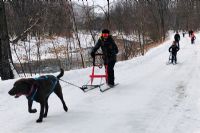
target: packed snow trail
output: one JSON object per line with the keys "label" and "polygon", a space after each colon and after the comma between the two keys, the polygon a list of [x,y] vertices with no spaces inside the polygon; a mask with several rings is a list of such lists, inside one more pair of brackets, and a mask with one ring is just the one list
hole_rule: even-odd
{"label": "packed snow trail", "polygon": [[[28,114],[27,101],[25,97],[21,97],[16,99],[8,95],[8,91],[16,80],[0,81],[0,119],[0,128],[2,133],[36,133],[56,133],[54,132],[63,133],[200,133],[200,47],[200,34],[197,35],[196,44],[192,45],[190,43],[190,39],[186,33],[185,39],[181,37],[180,46],[180,50],[177,55],[178,65],[166,65],[169,55],[168,48],[172,43],[174,34],[171,34],[170,39],[161,45],[152,49],[144,56],[135,58],[128,61],[118,62],[115,68],[116,76],[116,82],[120,83],[119,85],[102,94],[98,88],[88,92],[84,93],[79,89],[64,83],[60,81],[63,88],[63,92],[66,103],[69,108],[69,112],[64,112],[61,102],[54,94],[49,97],[49,110],[48,117],[44,119],[43,123],[39,124],[35,122],[39,114]],[[81,86],[88,81],[89,77],[88,76],[91,72],[91,68],[88,68],[80,70],[73,70],[65,73],[63,79]],[[39,104],[34,103],[33,107],[36,107],[39,112]]]}

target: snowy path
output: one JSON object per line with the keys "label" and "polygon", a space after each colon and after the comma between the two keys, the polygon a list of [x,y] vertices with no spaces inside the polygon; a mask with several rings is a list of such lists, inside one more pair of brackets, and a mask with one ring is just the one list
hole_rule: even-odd
{"label": "snowy path", "polygon": [[[116,81],[121,83],[115,88],[104,93],[100,93],[98,89],[85,93],[72,86],[62,83],[65,101],[69,108],[69,113],[64,113],[60,100],[53,94],[49,100],[49,114],[42,124],[35,123],[35,121],[38,117],[38,112],[35,114],[29,114],[27,111],[27,102],[25,98],[21,97],[17,99],[10,97],[7,93],[12,86],[14,80],[0,82],[0,132],[5,133],[36,133],[56,133],[54,132],[63,133],[200,133],[200,48],[200,34],[197,35],[196,45],[191,45],[188,36],[181,38],[180,46],[181,48],[178,54],[178,65],[166,65],[169,56],[168,49],[172,42],[172,38],[160,46],[151,50],[143,57],[139,57],[132,60],[117,63],[115,68],[116,74]],[[64,79],[70,82],[80,85],[87,81],[91,68],[80,70],[75,70],[65,73]],[[34,103],[34,105],[39,111],[39,105]]]}

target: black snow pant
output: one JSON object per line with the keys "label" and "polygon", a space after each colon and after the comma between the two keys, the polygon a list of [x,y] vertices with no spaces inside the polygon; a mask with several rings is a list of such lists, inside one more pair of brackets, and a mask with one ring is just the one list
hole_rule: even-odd
{"label": "black snow pant", "polygon": [[191,44],[194,44],[194,39],[191,39]]}
{"label": "black snow pant", "polygon": [[171,63],[174,63],[172,62],[177,63],[177,52],[172,52],[172,58]]}
{"label": "black snow pant", "polygon": [[116,84],[114,82],[115,77],[114,76],[114,68],[116,61],[109,61],[107,65],[108,65],[108,84],[112,85]]}

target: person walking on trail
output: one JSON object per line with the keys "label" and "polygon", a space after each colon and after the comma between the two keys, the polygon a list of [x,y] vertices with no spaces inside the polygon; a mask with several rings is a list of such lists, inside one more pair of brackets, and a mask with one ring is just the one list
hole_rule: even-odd
{"label": "person walking on trail", "polygon": [[174,40],[176,41],[178,48],[179,46],[180,36],[178,32],[178,30],[174,36]]}
{"label": "person walking on trail", "polygon": [[172,45],[169,47],[169,52],[171,52],[172,56],[171,62],[172,64],[175,63],[176,65],[177,61],[177,52],[179,51],[179,47],[176,45],[176,41],[173,41]]}
{"label": "person walking on trail", "polygon": [[182,33],[183,37],[185,37],[185,32]]}
{"label": "person walking on trail", "polygon": [[191,36],[191,44],[194,44],[194,40],[196,39],[196,35],[195,37],[194,32]]}
{"label": "person walking on trail", "polygon": [[108,79],[107,84],[111,87],[113,87],[115,85],[114,78],[115,78],[114,75],[114,68],[116,61],[116,55],[118,52],[118,48],[115,42],[110,34],[110,31],[108,29],[104,29],[103,31],[102,29],[102,33],[101,36],[98,41],[94,47],[91,52],[91,56],[94,58],[95,58],[95,54],[97,50],[101,47],[101,48],[103,55],[104,65],[105,65],[109,66],[107,67],[108,73]]}
{"label": "person walking on trail", "polygon": [[193,33],[193,30],[190,30],[189,33],[189,37],[191,37]]}

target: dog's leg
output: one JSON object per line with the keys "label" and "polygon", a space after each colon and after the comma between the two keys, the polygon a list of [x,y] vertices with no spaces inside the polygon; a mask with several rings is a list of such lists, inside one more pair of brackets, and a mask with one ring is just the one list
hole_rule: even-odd
{"label": "dog's leg", "polygon": [[40,111],[39,119],[36,121],[37,123],[42,122],[44,113],[44,101],[43,99],[40,103],[40,108],[41,106]]}
{"label": "dog's leg", "polygon": [[45,109],[44,118],[46,118],[48,113],[48,107],[49,109],[48,102],[48,98],[50,97],[47,97],[45,101]]}
{"label": "dog's leg", "polygon": [[63,106],[64,109],[67,113],[68,109],[63,98],[63,96],[60,84],[58,84],[54,91],[54,92],[60,99],[63,105]]}
{"label": "dog's leg", "polygon": [[32,100],[28,100],[28,109],[29,113],[36,113],[38,111],[36,109],[32,109],[32,105],[33,101]]}

